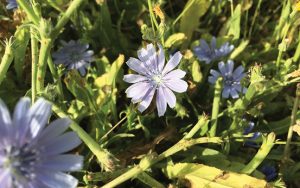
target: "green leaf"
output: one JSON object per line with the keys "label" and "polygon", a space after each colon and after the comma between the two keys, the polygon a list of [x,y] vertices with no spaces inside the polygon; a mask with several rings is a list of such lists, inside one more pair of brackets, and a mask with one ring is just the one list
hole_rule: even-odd
{"label": "green leaf", "polygon": [[193,32],[198,28],[199,24],[199,20],[208,10],[210,6],[211,2],[212,1],[202,0],[189,0],[185,6],[183,15],[180,22],[180,32],[184,33],[187,38],[186,44],[191,40]]}
{"label": "green leaf", "polygon": [[113,63],[111,66],[110,70],[106,73],[96,79],[95,81],[96,87],[97,85],[100,89],[101,88],[105,86],[113,86],[116,80],[121,67],[123,65],[124,61],[125,60],[124,55],[121,54]]}
{"label": "green leaf", "polygon": [[90,86],[86,81],[85,79],[81,77],[77,71],[73,70],[69,71],[69,72],[64,80],[65,83],[69,91],[79,100],[85,103],[85,104],[89,104],[88,103],[92,97],[92,90]]}
{"label": "green leaf", "polygon": [[245,40],[243,41],[242,41],[238,47],[234,49],[234,50],[231,54],[229,59],[233,59],[232,60],[234,59],[245,50],[249,43],[249,40]]}
{"label": "green leaf", "polygon": [[240,36],[240,30],[241,14],[241,4],[238,4],[235,9],[232,16],[229,21],[229,26],[228,35],[233,35],[233,39],[238,39]]}
{"label": "green leaf", "polygon": [[22,28],[24,27],[19,27],[16,32],[15,34],[15,38],[14,47],[15,45],[14,52],[14,66],[18,80],[22,80],[25,61],[26,58],[25,58],[27,47],[29,40],[30,37],[28,29]]}
{"label": "green leaf", "polygon": [[207,166],[202,164],[188,163],[179,163],[171,166],[167,166],[165,172],[169,178],[174,179],[174,178],[185,179],[190,182],[192,188],[204,187],[219,188],[238,188],[247,187],[264,188],[268,187],[268,183],[264,180],[262,180],[243,174],[233,173],[235,172],[224,171],[214,167]]}
{"label": "green leaf", "polygon": [[201,82],[203,76],[200,68],[199,62],[195,60],[192,65],[192,75],[193,81],[195,81],[197,83]]}
{"label": "green leaf", "polygon": [[168,37],[168,38],[165,43],[165,47],[168,48],[172,48],[170,47],[176,46],[176,47],[182,44],[187,38],[184,33],[176,33],[172,35]]}
{"label": "green leaf", "polygon": [[276,38],[277,41],[278,39],[283,37],[284,30],[283,29],[285,25],[286,24],[288,19],[291,12],[291,2],[289,1],[284,1],[286,2],[283,8],[282,9],[281,15],[278,23],[275,29],[273,36],[277,37]]}

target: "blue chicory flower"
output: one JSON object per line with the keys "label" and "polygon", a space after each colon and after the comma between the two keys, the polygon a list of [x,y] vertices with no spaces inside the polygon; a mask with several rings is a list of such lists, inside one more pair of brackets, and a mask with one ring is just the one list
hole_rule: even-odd
{"label": "blue chicory flower", "polygon": [[208,43],[205,40],[201,39],[200,41],[200,45],[195,47],[194,50],[195,55],[197,56],[200,61],[205,61],[208,65],[210,62],[225,56],[229,54],[234,48],[234,46],[229,44],[228,41],[219,48],[217,48],[216,42],[216,38],[214,37],[212,37],[211,42],[209,47]]}
{"label": "blue chicory flower", "polygon": [[17,0],[6,0],[7,2],[7,4],[6,9],[10,10],[11,9],[16,9],[18,6],[17,2],[15,1]]}
{"label": "blue chicory flower", "polygon": [[65,65],[68,69],[68,70],[73,69],[77,69],[80,73],[82,76],[86,75],[88,66],[90,65],[90,62],[92,62],[94,58],[93,57],[94,52],[91,50],[86,50],[90,47],[89,46],[88,44],[82,44],[81,42],[72,40],[67,43],[63,41],[62,42],[63,47],[53,54],[54,62],[56,64],[61,64]]}
{"label": "blue chicory flower", "polygon": [[134,83],[126,91],[127,97],[132,98],[131,101],[134,103],[139,103],[138,108],[139,111],[142,112],[148,108],[151,102],[156,90],[156,104],[159,116],[163,116],[166,111],[167,105],[168,104],[170,108],[174,108],[176,104],[176,98],[173,91],[180,93],[187,91],[188,84],[182,79],[185,75],[187,73],[179,69],[173,70],[179,63],[182,57],[181,52],[177,52],[170,58],[165,67],[165,57],[163,49],[159,44],[159,52],[157,53],[155,48],[153,44],[149,44],[146,49],[143,48],[137,52],[139,60],[131,57],[126,63],[131,69],[139,74],[129,74],[124,76],[124,81],[130,83]]}
{"label": "blue chicory flower", "polygon": [[229,98],[230,95],[233,98],[237,98],[239,97],[238,92],[246,92],[246,88],[242,87],[241,83],[240,81],[247,75],[243,72],[244,70],[243,66],[241,66],[237,67],[234,71],[234,63],[232,60],[228,60],[226,65],[223,61],[218,63],[219,72],[215,70],[210,70],[211,76],[209,76],[208,81],[213,84],[214,84],[219,77],[223,77],[223,86],[222,97],[225,98]]}
{"label": "blue chicory flower", "polygon": [[[252,137],[249,138],[245,143],[245,145],[251,147],[258,148],[259,146],[255,141],[260,135],[261,137],[261,133],[259,132],[254,132]],[[253,129],[255,125],[253,121],[252,123],[251,120],[248,124],[248,125],[244,130],[243,134],[245,135],[250,134]]]}
{"label": "blue chicory flower", "polygon": [[62,154],[71,150],[78,146],[81,142],[76,133],[72,132],[64,133],[68,128],[71,121],[66,118],[55,120],[47,126],[46,125],[51,114],[51,104],[43,99],[40,99],[30,108],[30,99],[26,98],[22,98],[18,103],[15,109],[12,119],[8,110],[4,103],[0,99],[0,188],[39,188],[43,187],[52,188],[62,187],[71,188],[75,188],[79,181],[65,172],[72,171],[76,171],[82,168],[83,157],[78,155],[68,154]]}
{"label": "blue chicory flower", "polygon": [[269,165],[265,165],[261,167],[260,170],[266,177],[264,178],[269,182],[275,179],[277,176],[276,168],[273,166]]}

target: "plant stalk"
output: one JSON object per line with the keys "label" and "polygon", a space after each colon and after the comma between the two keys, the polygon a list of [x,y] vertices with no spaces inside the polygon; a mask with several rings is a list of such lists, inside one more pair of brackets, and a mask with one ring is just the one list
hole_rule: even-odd
{"label": "plant stalk", "polygon": [[297,84],[296,93],[296,95],[292,111],[291,118],[290,126],[288,132],[286,144],[284,149],[284,153],[283,158],[285,160],[289,158],[290,156],[290,144],[292,139],[293,131],[293,127],[296,123],[297,113],[299,107],[300,91],[300,84]]}
{"label": "plant stalk", "polygon": [[16,0],[18,4],[26,13],[28,17],[34,24],[38,26],[39,24],[39,18],[35,13],[34,11],[30,6],[26,0]]}
{"label": "plant stalk", "polygon": [[5,51],[1,61],[0,68],[0,86],[5,77],[9,67],[11,64],[13,60],[14,54],[13,56],[12,43],[12,38],[10,38],[6,43]]}
{"label": "plant stalk", "polygon": [[256,169],[263,161],[267,156],[271,150],[275,143],[275,137],[276,139],[275,133],[271,132],[272,133],[268,134],[266,138],[264,138],[263,142],[260,148],[256,154],[252,159],[241,171],[241,173],[250,174],[256,170]]}
{"label": "plant stalk", "polygon": [[218,78],[215,85],[215,89],[214,96],[212,112],[212,116],[211,120],[212,126],[209,132],[209,134],[212,138],[213,137],[216,135],[217,126],[217,123],[219,111],[220,103],[221,99],[222,81],[222,77],[221,77],[219,78]]}
{"label": "plant stalk", "polygon": [[182,150],[197,144],[208,143],[221,143],[223,142],[221,138],[217,137],[210,137],[212,138],[207,137],[203,137],[201,138],[188,140],[184,139],[181,140],[173,146],[167,150],[156,157],[153,153],[147,156],[140,161],[139,165],[135,166],[125,173],[103,186],[102,188],[110,188],[115,187],[120,184],[130,179],[135,177],[139,174],[143,172],[150,167],[160,161]]}
{"label": "plant stalk", "polygon": [[32,69],[31,87],[32,101],[32,103],[34,103],[36,98],[37,88],[36,83],[37,79],[37,75],[38,59],[38,42],[33,33],[33,28],[31,28],[31,49]]}
{"label": "plant stalk", "polygon": [[[92,152],[96,157],[101,165],[103,166],[105,170],[110,171],[115,169],[116,168],[115,163],[115,161],[118,161],[113,155],[106,150],[101,147],[91,136],[80,127],[77,123],[74,122],[70,124],[70,128],[77,133],[80,138]],[[53,104],[52,108],[55,113],[61,118],[68,117],[68,115],[57,106]]]}
{"label": "plant stalk", "polygon": [[39,56],[38,66],[37,77],[37,91],[38,93],[42,91],[44,88],[44,83],[46,72],[47,59],[49,55],[52,41],[50,38],[42,38],[41,43],[40,51]]}

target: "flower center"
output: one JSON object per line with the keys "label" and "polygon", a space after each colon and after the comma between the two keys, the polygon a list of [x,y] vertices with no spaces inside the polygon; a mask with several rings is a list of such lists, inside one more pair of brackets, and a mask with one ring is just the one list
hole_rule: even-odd
{"label": "flower center", "polygon": [[224,81],[224,85],[231,86],[238,83],[239,82],[237,82],[234,80],[232,75],[227,75],[226,77],[225,75]]}
{"label": "flower center", "polygon": [[80,53],[79,55],[78,52],[72,52],[70,56],[73,61],[77,61],[80,57]]}
{"label": "flower center", "polygon": [[160,75],[155,75],[151,77],[153,78],[152,79],[156,85],[160,85],[162,82],[162,76]]}
{"label": "flower center", "polygon": [[12,147],[8,147],[4,149],[4,154],[6,157],[6,159],[3,166],[5,168],[9,168],[11,173],[14,177],[16,179],[20,179],[18,178],[25,179],[31,179],[35,177],[34,168],[35,165],[38,160],[38,151],[30,148],[29,149],[28,145],[24,145],[22,148],[18,148],[13,146]]}

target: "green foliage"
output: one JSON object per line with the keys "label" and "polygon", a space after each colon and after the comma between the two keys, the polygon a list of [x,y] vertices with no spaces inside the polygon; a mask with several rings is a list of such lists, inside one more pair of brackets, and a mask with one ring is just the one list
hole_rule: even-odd
{"label": "green foliage", "polygon": [[[285,0],[281,1],[243,0],[234,1],[204,0],[158,0],[154,1],[148,0],[65,0],[49,1],[35,0],[33,5],[22,5],[16,10],[6,10],[5,3],[0,4],[0,37],[2,42],[12,37],[9,45],[0,45],[1,73],[0,98],[12,109],[21,96],[45,97],[52,103],[55,114],[52,118],[69,116],[75,123],[71,125],[71,129],[75,130],[83,141],[83,145],[73,151],[84,156],[84,169],[74,174],[80,183],[79,187],[214,187],[298,187],[300,172],[299,153],[299,126],[300,112],[294,103],[299,98],[295,93],[295,89],[300,80],[299,59],[300,55],[299,12],[296,1]],[[133,104],[126,96],[125,90],[130,86],[122,80],[124,75],[133,73],[125,63],[131,57],[138,58],[137,51],[150,43],[162,45],[165,52],[166,62],[179,50],[183,56],[178,67],[187,73],[183,79],[189,84],[185,94],[176,93],[176,105],[173,110],[169,108],[163,117],[157,117],[156,94],[147,109],[142,114],[137,110],[137,103]],[[84,76],[80,75],[77,70],[69,70],[66,66],[53,64],[53,53],[59,49],[61,41],[77,40],[89,45],[89,49],[94,51],[93,61],[88,68],[88,73]],[[234,68],[243,65],[246,75],[241,82],[244,88],[237,99],[222,99],[224,83],[220,81],[218,92],[208,81],[211,69],[218,70],[218,62],[234,59]],[[196,56],[194,49],[199,43],[199,38],[209,42],[214,35],[217,39],[218,49],[226,42],[235,47],[232,52],[207,64]],[[264,174],[262,169],[266,164],[275,167],[277,176],[267,182],[268,175]],[[40,61],[37,65],[42,77],[34,78],[34,61]],[[245,130],[251,121],[255,124],[253,130],[246,134]],[[36,82],[44,86],[36,94],[33,86]],[[288,142],[290,148],[287,156],[283,150]],[[250,138],[257,132],[262,134],[256,139]],[[288,136],[288,131],[292,129],[292,137]],[[36,39],[37,46],[31,47]]]}
{"label": "green foliage", "polygon": [[187,38],[185,45],[191,40],[193,33],[198,27],[199,25],[199,20],[208,10],[210,6],[211,1],[201,0],[189,0],[185,6],[182,13],[183,14],[180,21],[180,32],[184,33]]}
{"label": "green foliage", "polygon": [[234,188],[249,187],[266,188],[268,186],[266,181],[257,179],[250,176],[245,175],[227,171],[223,171],[217,168],[212,167],[201,164],[185,163],[179,163],[174,165],[166,167],[166,173],[168,177],[172,179],[174,178],[187,179],[191,185],[191,187],[204,187],[225,188],[230,187]]}
{"label": "green foliage", "polygon": [[232,16],[231,17],[228,24],[229,25],[228,36],[233,35],[233,39],[239,39],[240,37],[241,27],[240,29],[241,25],[241,6],[242,5],[238,4],[235,9]]}
{"label": "green foliage", "polygon": [[16,30],[15,36],[14,47],[15,45],[14,56],[14,67],[17,75],[17,79],[22,81],[25,64],[26,56],[25,58],[28,42],[29,44],[30,35],[29,30],[25,28],[20,28]]}

